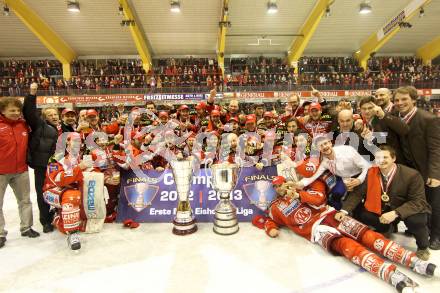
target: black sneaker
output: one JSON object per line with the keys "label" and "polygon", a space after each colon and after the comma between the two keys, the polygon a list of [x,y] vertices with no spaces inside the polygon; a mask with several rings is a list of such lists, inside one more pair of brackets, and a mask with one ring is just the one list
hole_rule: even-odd
{"label": "black sneaker", "polygon": [[436,238],[431,240],[430,239],[430,244],[429,248],[433,250],[440,250],[440,239]]}
{"label": "black sneaker", "polygon": [[0,247],[1,249],[4,245],[5,247],[6,238],[7,237],[0,237]]}
{"label": "black sneaker", "polygon": [[21,233],[21,236],[24,237],[35,238],[40,236],[40,234],[32,229],[33,228],[30,228],[24,232]]}
{"label": "black sneaker", "polygon": [[79,232],[72,232],[74,233],[69,234],[67,239],[68,245],[71,249],[72,250],[78,250],[82,247],[81,246],[79,235]]}
{"label": "black sneaker", "polygon": [[47,224],[43,226],[43,233],[49,233],[54,231],[54,228],[52,224]]}

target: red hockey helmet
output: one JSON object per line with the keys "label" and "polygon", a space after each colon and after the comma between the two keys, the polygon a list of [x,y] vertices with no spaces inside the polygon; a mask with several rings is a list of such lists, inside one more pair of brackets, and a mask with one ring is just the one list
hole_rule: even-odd
{"label": "red hockey helmet", "polygon": [[273,178],[272,183],[274,185],[280,185],[286,182],[285,178],[282,176],[277,176]]}

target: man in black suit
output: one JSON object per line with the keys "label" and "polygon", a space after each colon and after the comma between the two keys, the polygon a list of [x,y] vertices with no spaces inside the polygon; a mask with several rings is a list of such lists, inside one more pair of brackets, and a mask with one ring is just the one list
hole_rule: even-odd
{"label": "man in black suit", "polygon": [[432,114],[416,107],[415,104],[418,96],[416,88],[410,86],[398,88],[395,93],[394,100],[394,104],[402,121],[409,126],[409,130],[408,134],[401,137],[401,145],[403,154],[407,165],[418,170],[421,174],[425,183],[425,191],[427,199],[432,208],[432,213],[430,221],[430,248],[434,250],[440,250],[440,123],[439,119]]}
{"label": "man in black suit", "polygon": [[409,126],[407,125],[398,118],[390,113],[384,111],[382,108],[375,104],[375,99],[372,97],[366,97],[361,99],[359,104],[362,117],[365,122],[364,128],[368,128],[371,132],[382,134],[376,137],[373,142],[375,145],[386,144],[392,147],[396,152],[396,162],[401,164],[405,162],[401,149],[399,138],[408,134],[409,130]]}

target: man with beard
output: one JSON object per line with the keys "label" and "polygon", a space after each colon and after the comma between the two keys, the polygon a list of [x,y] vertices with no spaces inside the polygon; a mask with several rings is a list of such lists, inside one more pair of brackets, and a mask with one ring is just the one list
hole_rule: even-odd
{"label": "man with beard", "polygon": [[318,103],[314,102],[309,105],[308,111],[308,115],[304,117],[299,117],[298,122],[300,123],[300,127],[308,132],[311,137],[315,137],[319,134],[327,133],[330,132],[333,126],[333,119],[329,114],[322,115],[322,106]]}
{"label": "man with beard", "polygon": [[228,106],[228,109],[224,115],[222,115],[222,122],[225,123],[232,117],[234,117],[238,118],[239,112],[239,104],[238,100],[234,99],[232,100],[231,100]]}
{"label": "man with beard", "polygon": [[[270,111],[266,111],[263,115],[263,119],[262,123],[265,125],[266,129],[271,129],[275,127],[275,115]],[[261,122],[257,123],[260,124],[260,123]]]}
{"label": "man with beard", "polygon": [[30,94],[25,97],[23,108],[23,116],[30,127],[32,131],[30,135],[28,153],[28,163],[30,167],[34,169],[35,179],[35,187],[37,195],[37,201],[40,213],[39,219],[45,234],[53,231],[52,221],[54,215],[49,211],[50,207],[45,201],[43,197],[43,187],[46,176],[46,170],[50,158],[55,152],[58,136],[60,132],[59,124],[60,124],[58,112],[56,108],[47,108],[42,111],[42,118],[38,114],[36,103],[36,94],[38,87],[37,83],[33,83],[30,88]]}
{"label": "man with beard", "polygon": [[407,135],[401,137],[401,142],[402,150],[405,160],[407,166],[417,169],[421,174],[425,183],[425,192],[428,202],[432,208],[432,213],[430,221],[430,248],[436,250],[440,250],[440,123],[439,119],[432,114],[416,107],[415,103],[418,97],[417,90],[412,86],[397,88],[394,99],[395,107],[399,113],[399,116],[405,124],[409,126],[409,131]]}
{"label": "man with beard", "polygon": [[194,125],[190,122],[189,107],[186,105],[181,105],[178,110],[177,121],[178,119],[180,132],[182,134],[186,132],[191,132],[191,131],[195,132]]}
{"label": "man with beard", "polygon": [[67,108],[62,111],[61,116],[62,121],[61,124],[61,130],[63,133],[68,132],[75,132],[76,128],[76,120],[77,116],[75,111],[72,109]]}
{"label": "man with beard", "polygon": [[209,116],[207,111],[206,110],[207,106],[205,102],[199,102],[196,106],[195,108],[196,114],[191,116],[191,121],[194,125],[196,129],[197,132],[202,131],[202,132],[207,128],[209,121]]}
{"label": "man with beard", "polygon": [[263,115],[265,111],[265,104],[263,103],[256,103],[254,111],[254,113],[256,117],[257,121],[258,121],[263,118]]}
{"label": "man with beard", "polygon": [[301,106],[300,103],[300,99],[298,95],[296,94],[290,94],[287,99],[286,112],[282,115],[281,116],[281,121],[285,122],[291,118],[296,118],[304,115],[304,110]]}
{"label": "man with beard", "polygon": [[213,110],[210,115],[210,119],[206,130],[208,132],[217,131],[222,132],[223,130],[223,124],[221,121],[221,115],[220,111],[216,110]]}
{"label": "man with beard", "polygon": [[147,101],[146,105],[145,107],[148,112],[146,113],[142,113],[140,119],[140,125],[145,126],[149,126],[153,124],[155,119],[154,115],[157,115],[157,112],[156,107],[153,101]]}
{"label": "man with beard", "polygon": [[385,113],[389,113],[393,111],[394,110],[394,106],[392,102],[391,103],[392,93],[388,88],[378,88],[380,89],[376,90],[375,104],[381,107]]}

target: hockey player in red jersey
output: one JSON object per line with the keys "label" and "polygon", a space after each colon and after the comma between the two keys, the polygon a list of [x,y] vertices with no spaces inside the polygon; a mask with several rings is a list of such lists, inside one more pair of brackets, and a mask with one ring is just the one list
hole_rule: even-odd
{"label": "hockey player in red jersey", "polygon": [[79,153],[80,149],[81,141],[80,137],[78,133],[71,133],[67,139],[67,150],[68,154],[57,161],[50,162],[47,169],[45,184],[43,188],[45,201],[57,210],[57,214],[54,219],[54,224],[59,231],[68,235],[68,245],[73,250],[77,250],[81,248],[79,234],[81,223],[80,215],[81,197],[81,186],[83,179],[83,170],[90,168],[92,163],[87,161],[80,161]]}
{"label": "hockey player in red jersey", "polygon": [[[397,269],[395,263],[405,266],[420,274],[427,276],[440,276],[439,271],[434,264],[419,259],[415,253],[404,248],[380,234],[371,230],[365,225],[348,216],[344,217],[340,222],[335,219],[336,210],[326,205],[325,183],[317,180],[305,189],[298,192],[293,189],[293,182],[287,182],[282,176],[278,176],[272,181],[278,196],[271,204],[268,210],[269,217],[257,216],[252,220],[254,225],[265,230],[270,237],[278,237],[280,226],[286,226],[297,234],[321,246],[330,252],[344,257],[376,276],[389,283],[400,292],[418,292],[418,284]],[[310,177],[318,168],[309,160],[305,160],[302,164],[296,167],[297,176]],[[379,255],[389,259],[394,263],[385,261]]]}

